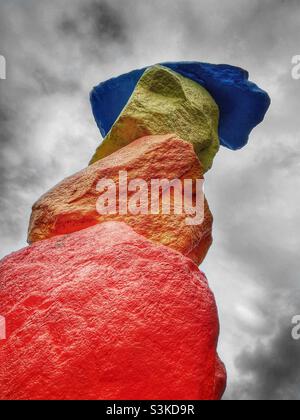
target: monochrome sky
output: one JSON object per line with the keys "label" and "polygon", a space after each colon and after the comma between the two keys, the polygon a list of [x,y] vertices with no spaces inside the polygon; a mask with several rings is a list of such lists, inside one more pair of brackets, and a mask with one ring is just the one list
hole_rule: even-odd
{"label": "monochrome sky", "polygon": [[227,366],[229,378],[225,399],[300,399],[300,343],[291,339],[291,318],[300,312],[300,194],[299,102],[300,82],[291,78],[291,58],[300,53],[300,0],[10,0],[0,0],[0,54],[7,58],[7,80],[0,80],[0,219],[1,257],[24,246],[31,207],[35,200],[60,180],[86,166],[101,138],[91,113],[89,102],[89,90],[101,81],[132,69],[163,61],[193,60],[237,65],[249,70],[252,80],[268,91],[272,99],[272,105],[264,123],[253,132],[249,145],[240,151],[234,152],[222,148],[211,171],[207,174],[206,192],[214,217],[214,244],[203,267],[218,302],[221,323],[220,354]]}

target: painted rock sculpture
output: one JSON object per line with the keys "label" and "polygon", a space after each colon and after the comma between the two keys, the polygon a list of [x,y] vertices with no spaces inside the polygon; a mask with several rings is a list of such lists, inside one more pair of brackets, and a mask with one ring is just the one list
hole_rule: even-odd
{"label": "painted rock sculpture", "polygon": [[[28,241],[32,245],[0,261],[0,316],[6,325],[6,339],[0,341],[0,399],[106,399],[220,400],[226,384],[226,370],[217,353],[219,326],[216,304],[205,277],[195,264],[203,261],[212,241],[212,215],[202,192],[202,213],[196,224],[189,224],[205,172],[210,169],[220,144],[233,150],[244,147],[253,128],[262,121],[270,104],[269,95],[248,80],[248,73],[237,67],[190,62],[162,64],[129,73],[100,84],[91,92],[91,103],[95,118],[104,140],[95,154],[89,167],[63,181],[46,194],[34,205],[29,228]],[[166,183],[155,201],[148,188],[156,180],[191,185],[187,206],[184,193],[169,195],[169,213],[162,205],[167,190]],[[126,174],[125,196],[120,194],[111,202],[108,192],[121,190],[120,174]],[[153,212],[152,205],[159,203],[158,210]],[[139,189],[129,189],[130,181]],[[132,211],[132,200],[136,205]]]}

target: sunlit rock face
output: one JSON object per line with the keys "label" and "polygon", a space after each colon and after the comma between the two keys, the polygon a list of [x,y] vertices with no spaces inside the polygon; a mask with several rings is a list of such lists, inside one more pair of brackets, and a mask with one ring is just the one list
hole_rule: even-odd
{"label": "sunlit rock face", "polygon": [[174,133],[182,139],[191,143],[205,171],[211,168],[214,156],[219,151],[218,125],[219,119],[219,108],[209,93],[200,85],[192,80],[182,76],[165,67],[155,66],[146,71],[138,83],[128,103],[104,140],[97,150],[93,158],[92,163],[107,156],[139,138],[148,135],[157,135]]}
{"label": "sunlit rock face", "polygon": [[[201,192],[197,190],[196,181],[203,178],[203,169],[191,145],[171,134],[164,136],[150,136],[137,140],[104,159],[99,161],[80,172],[66,179],[43,196],[33,207],[28,238],[29,243],[63,234],[71,233],[108,220],[124,221],[138,233],[153,241],[170,247],[193,259],[195,263],[199,264],[203,261],[212,242],[212,227],[213,219],[206,200],[200,205],[198,217],[197,223],[193,225],[187,223],[188,214],[182,205],[177,215],[175,210],[178,205],[174,198],[174,194],[170,194],[171,201],[170,214],[164,213],[161,200],[159,204],[159,214],[151,214],[152,197],[151,192],[151,180],[156,179],[178,180],[183,188],[185,180],[193,180],[193,203],[197,199],[196,195]],[[136,192],[130,192],[127,199],[127,203],[120,203],[120,171],[126,171],[128,183],[132,180],[141,179],[147,183],[147,194],[138,194],[139,208],[148,208],[148,213],[132,214],[129,210],[130,201],[134,199]],[[113,180],[116,186],[116,214],[102,215],[97,210],[97,203],[100,193],[97,187],[99,181],[104,179]],[[182,196],[185,189],[181,188]],[[123,213],[124,205],[127,210]],[[184,196],[181,203],[184,204]]]}
{"label": "sunlit rock face", "polygon": [[71,234],[39,242],[4,259],[0,264],[0,293],[1,311],[7,322],[7,339],[0,342],[0,399],[36,400],[43,399],[108,399],[213,400],[221,398],[226,384],[225,370],[217,355],[216,349],[219,327],[216,304],[205,277],[191,260],[168,248],[154,243],[137,234],[125,224],[109,222]]}

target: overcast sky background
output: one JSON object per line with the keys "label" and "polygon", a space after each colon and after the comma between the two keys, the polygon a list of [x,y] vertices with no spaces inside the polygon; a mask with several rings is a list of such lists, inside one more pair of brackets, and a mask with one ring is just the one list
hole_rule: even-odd
{"label": "overcast sky background", "polygon": [[207,176],[206,193],[215,218],[214,231],[215,242],[203,267],[218,301],[221,323],[220,354],[227,366],[229,377],[226,399],[300,399],[300,343],[291,339],[291,318],[300,312],[300,257],[300,192],[299,104],[300,82],[291,78],[291,57],[300,53],[300,0],[7,0],[0,0],[0,53],[7,58],[7,81],[0,80],[0,198],[1,202],[0,219],[1,257],[24,246],[32,203],[57,182],[86,166],[101,138],[91,113],[89,102],[89,90],[101,81],[132,69],[163,61],[193,60],[237,65],[249,70],[252,80],[268,91],[272,99],[272,106],[264,123],[253,132],[249,145],[239,152],[233,152],[222,148],[212,169]]}

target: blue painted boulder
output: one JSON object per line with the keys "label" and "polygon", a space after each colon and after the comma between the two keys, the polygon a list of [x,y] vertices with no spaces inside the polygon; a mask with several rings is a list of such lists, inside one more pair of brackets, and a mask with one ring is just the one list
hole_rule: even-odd
{"label": "blue painted boulder", "polygon": [[[195,62],[178,62],[174,63],[163,63],[161,64],[184,76],[189,78],[202,85],[212,96],[218,105],[220,110],[219,136],[221,144],[229,149],[236,150],[241,148],[247,144],[251,131],[263,120],[271,102],[267,93],[250,81],[248,72],[240,68],[228,65],[217,65]],[[140,79],[148,67],[139,70],[135,70],[131,72],[101,83],[91,91],[91,102],[93,113],[102,136],[106,136],[126,105]]]}

